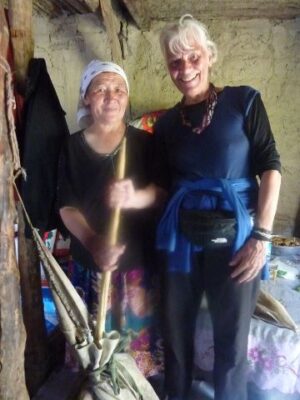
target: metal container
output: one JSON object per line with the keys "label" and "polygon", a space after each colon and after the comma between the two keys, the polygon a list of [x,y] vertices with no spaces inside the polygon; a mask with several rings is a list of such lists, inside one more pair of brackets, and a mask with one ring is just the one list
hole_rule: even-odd
{"label": "metal container", "polygon": [[276,242],[276,238],[281,239],[282,239],[282,243],[287,243],[290,241],[292,241],[300,243],[300,239],[298,238],[292,238],[281,236],[276,236],[273,241],[271,253],[274,256],[280,256],[284,257],[295,256],[300,256],[300,244],[298,245],[278,245]]}

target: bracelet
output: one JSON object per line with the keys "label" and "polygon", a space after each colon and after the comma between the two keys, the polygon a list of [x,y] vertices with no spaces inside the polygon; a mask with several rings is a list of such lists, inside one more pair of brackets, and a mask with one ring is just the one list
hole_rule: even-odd
{"label": "bracelet", "polygon": [[267,234],[272,235],[272,231],[264,228],[259,227],[255,225],[254,224],[253,230],[258,231],[258,232]]}
{"label": "bracelet", "polygon": [[265,233],[259,230],[255,229],[253,229],[251,233],[251,237],[258,240],[270,242],[272,241],[272,235],[267,233]]}

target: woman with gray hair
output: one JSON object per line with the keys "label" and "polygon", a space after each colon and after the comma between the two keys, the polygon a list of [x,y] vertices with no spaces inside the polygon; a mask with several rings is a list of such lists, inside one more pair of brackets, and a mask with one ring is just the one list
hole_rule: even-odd
{"label": "woman with gray hair", "polygon": [[59,210],[62,219],[71,236],[71,250],[74,272],[71,280],[86,301],[90,312],[95,316],[97,305],[97,275],[104,271],[113,270],[111,294],[106,326],[107,330],[117,329],[122,333],[132,332],[130,351],[143,373],[147,376],[156,374],[160,369],[158,325],[156,315],[157,303],[156,271],[152,256],[154,251],[152,214],[145,210],[128,211],[123,213],[119,236],[120,243],[114,246],[107,244],[107,236],[110,213],[107,197],[108,188],[115,178],[116,166],[122,142],[126,136],[126,167],[125,176],[131,178],[140,189],[150,183],[150,170],[152,151],[152,138],[146,132],[127,125],[125,121],[125,115],[129,99],[129,86],[127,76],[121,67],[111,62],[103,62],[99,60],[94,60],[87,65],[82,74],[80,85],[80,93],[77,116],[79,124],[83,129],[70,135],[65,144],[60,158],[58,194]]}
{"label": "woman with gray hair", "polygon": [[[183,96],[181,101],[163,115],[156,124],[154,131],[156,146],[153,184],[148,187],[143,198],[131,187],[131,203],[138,207],[149,206],[159,190],[164,189],[169,196],[169,200],[158,227],[157,244],[165,258],[164,289],[165,388],[168,400],[187,400],[192,381],[193,369],[195,324],[202,296],[206,292],[214,333],[214,374],[215,400],[247,400],[247,343],[251,316],[255,307],[260,279],[268,273],[265,266],[267,245],[271,238],[271,232],[277,206],[281,179],[279,157],[266,112],[259,92],[248,86],[234,86],[216,87],[211,81],[211,69],[217,58],[216,46],[210,38],[206,27],[189,15],[184,15],[178,22],[164,27],[160,37],[161,45],[171,79]],[[119,192],[118,205],[131,207],[127,196],[126,203]]]}

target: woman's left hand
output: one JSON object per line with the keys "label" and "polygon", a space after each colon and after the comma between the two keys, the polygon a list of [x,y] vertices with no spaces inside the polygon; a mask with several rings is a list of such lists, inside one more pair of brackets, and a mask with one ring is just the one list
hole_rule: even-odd
{"label": "woman's left hand", "polygon": [[255,278],[265,264],[266,260],[266,248],[267,242],[258,240],[253,238],[249,238],[242,248],[235,254],[229,264],[233,269],[231,276],[234,280],[236,277],[239,283],[248,282]]}

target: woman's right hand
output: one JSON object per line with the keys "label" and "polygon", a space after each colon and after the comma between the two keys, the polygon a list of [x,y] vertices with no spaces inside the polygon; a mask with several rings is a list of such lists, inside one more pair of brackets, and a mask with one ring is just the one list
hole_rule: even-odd
{"label": "woman's right hand", "polygon": [[118,268],[119,259],[124,252],[127,246],[118,244],[116,245],[109,245],[102,237],[96,236],[92,239],[91,239],[87,245],[88,249],[94,260],[95,264],[99,267],[100,271],[106,272],[107,271],[112,271]]}
{"label": "woman's right hand", "polygon": [[110,208],[131,209],[142,209],[154,206],[158,206],[162,205],[165,201],[167,197],[167,192],[163,189],[151,183],[144,187],[140,189],[136,189],[132,180],[130,179],[123,179],[125,180],[116,181],[111,184],[108,189],[107,194],[107,202]]}
{"label": "woman's right hand", "polygon": [[107,196],[108,198],[108,203],[109,207],[114,208],[119,208],[123,209],[136,208],[137,198],[137,193],[133,183],[131,179],[125,179],[123,180],[115,181],[109,187]]}

